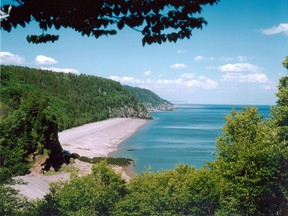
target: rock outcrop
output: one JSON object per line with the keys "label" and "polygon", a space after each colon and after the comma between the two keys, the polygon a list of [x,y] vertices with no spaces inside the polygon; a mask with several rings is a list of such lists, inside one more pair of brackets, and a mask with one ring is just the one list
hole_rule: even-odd
{"label": "rock outcrop", "polygon": [[135,109],[130,107],[124,106],[126,107],[117,108],[119,109],[114,109],[110,110],[110,116],[114,118],[114,117],[127,118],[134,118],[147,119],[151,119],[151,117],[148,112],[146,108],[141,106],[142,107],[138,107],[138,109]]}
{"label": "rock outcrop", "polygon": [[173,104],[164,102],[165,103],[160,103],[156,105],[152,105],[151,103],[144,103],[145,108],[150,112],[157,111],[170,111],[174,110],[174,108]]}

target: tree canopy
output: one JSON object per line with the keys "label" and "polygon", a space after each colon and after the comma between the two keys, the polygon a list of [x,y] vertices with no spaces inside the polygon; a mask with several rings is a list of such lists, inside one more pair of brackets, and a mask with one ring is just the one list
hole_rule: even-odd
{"label": "tree canopy", "polygon": [[49,41],[53,42],[59,39],[59,35],[53,35],[45,33],[49,29],[54,29],[58,30],[62,27],[66,28],[70,28],[84,35],[98,38],[102,36],[117,35],[117,30],[121,30],[126,26],[131,28],[139,32],[143,35],[142,44],[162,43],[167,41],[175,43],[178,39],[191,38],[193,28],[200,29],[208,22],[199,14],[202,12],[203,6],[208,4],[212,5],[220,1],[218,0],[185,0],[181,1],[175,0],[167,0],[163,1],[153,0],[99,0],[95,1],[91,0],[84,0],[80,1],[74,0],[40,0],[17,0],[5,5],[1,6],[1,28],[6,31],[10,32],[12,28],[16,28],[19,25],[24,27],[33,21],[39,24],[39,28],[43,31],[41,35],[28,35],[26,41],[36,43],[45,43]]}
{"label": "tree canopy", "polygon": [[[140,117],[149,116],[144,106],[130,93],[121,86],[120,83],[104,78],[81,74],[82,75],[59,73],[26,67],[14,66],[7,66],[1,65],[1,77],[2,85],[0,91],[0,98],[2,103],[14,110],[18,109],[25,94],[30,93],[35,93],[43,96],[48,99],[48,104],[53,114],[57,117],[57,123],[60,131],[88,123],[103,120],[114,117],[124,117],[124,115],[131,117]],[[128,109],[136,111],[134,116],[129,115]],[[5,111],[4,107],[3,105],[3,111]]]}
{"label": "tree canopy", "polygon": [[257,109],[253,108],[246,108],[239,112],[234,110],[231,115],[226,116],[226,123],[223,129],[223,135],[219,136],[217,142],[217,146],[218,156],[215,162],[210,164],[215,175],[219,175],[221,192],[220,205],[220,212],[224,215],[238,214],[243,215],[283,215],[287,214],[287,191],[288,177],[287,173],[288,163],[288,153],[286,145],[278,134],[279,129],[274,122],[269,119],[263,120]]}
{"label": "tree canopy", "polygon": [[165,111],[169,110],[173,110],[173,104],[172,104],[166,100],[163,99],[153,92],[147,89],[140,88],[138,87],[124,86],[124,88],[128,90],[131,94],[135,95],[135,96],[145,107],[148,111],[161,110]]}

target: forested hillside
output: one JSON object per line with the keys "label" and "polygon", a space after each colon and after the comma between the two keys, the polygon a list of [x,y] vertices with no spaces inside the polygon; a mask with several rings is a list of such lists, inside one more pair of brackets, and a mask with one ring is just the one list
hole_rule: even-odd
{"label": "forested hillside", "polygon": [[39,156],[49,156],[49,163],[57,171],[63,163],[63,155],[62,148],[58,139],[58,131],[61,130],[113,117],[151,118],[143,105],[130,93],[118,83],[114,81],[102,78],[86,75],[81,75],[58,73],[16,66],[1,66],[0,110],[0,182],[6,181],[12,176],[24,174]]}
{"label": "forested hillside", "polygon": [[80,75],[60,73],[16,66],[1,66],[1,88],[0,97],[2,104],[8,106],[13,109],[17,109],[20,101],[28,94],[41,95],[47,99],[52,112],[57,118],[57,122],[60,130],[69,128],[91,122],[102,120],[113,117],[129,117],[150,118],[144,107],[140,104],[136,98],[132,95],[117,82],[103,78],[87,75]]}
{"label": "forested hillside", "polygon": [[141,88],[128,86],[124,86],[127,90],[137,97],[138,100],[145,106],[148,111],[170,111],[174,109],[172,104],[166,100],[163,99],[153,92],[149,90]]}

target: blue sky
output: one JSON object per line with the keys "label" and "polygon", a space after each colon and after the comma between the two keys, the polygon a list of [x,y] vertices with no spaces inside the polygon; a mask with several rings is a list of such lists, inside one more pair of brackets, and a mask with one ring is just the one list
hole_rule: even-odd
{"label": "blue sky", "polygon": [[[63,29],[59,31],[60,38],[57,42],[38,45],[30,44],[26,41],[27,34],[42,34],[36,24],[31,24],[25,28],[18,27],[9,33],[1,31],[1,46],[0,59],[2,64],[9,64],[26,66],[36,68],[47,68],[51,70],[88,74],[112,79],[127,85],[136,86],[149,89],[166,99],[175,103],[180,102],[199,104],[275,104],[278,81],[281,76],[287,75],[287,71],[282,66],[282,62],[288,54],[288,0],[221,0],[217,5],[205,7],[202,15],[209,23],[201,30],[194,30],[192,38],[175,43],[158,44],[142,47],[141,36],[138,32],[125,28],[115,36],[103,37],[99,39],[83,37],[78,33],[71,30]],[[2,1],[3,6],[7,1]]]}

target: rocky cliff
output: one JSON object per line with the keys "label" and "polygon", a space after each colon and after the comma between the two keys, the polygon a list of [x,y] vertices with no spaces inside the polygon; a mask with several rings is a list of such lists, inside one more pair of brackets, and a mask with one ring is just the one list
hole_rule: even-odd
{"label": "rocky cliff", "polygon": [[173,104],[164,102],[160,103],[156,105],[154,105],[148,102],[149,103],[143,103],[143,104],[145,107],[149,112],[158,111],[170,111],[174,110],[174,108]]}
{"label": "rocky cliff", "polygon": [[148,110],[144,107],[146,106],[139,106],[137,109],[126,106],[115,109],[111,109],[110,112],[110,116],[114,118],[114,117],[127,118],[136,118],[147,119],[151,119],[151,117],[147,111]]}

